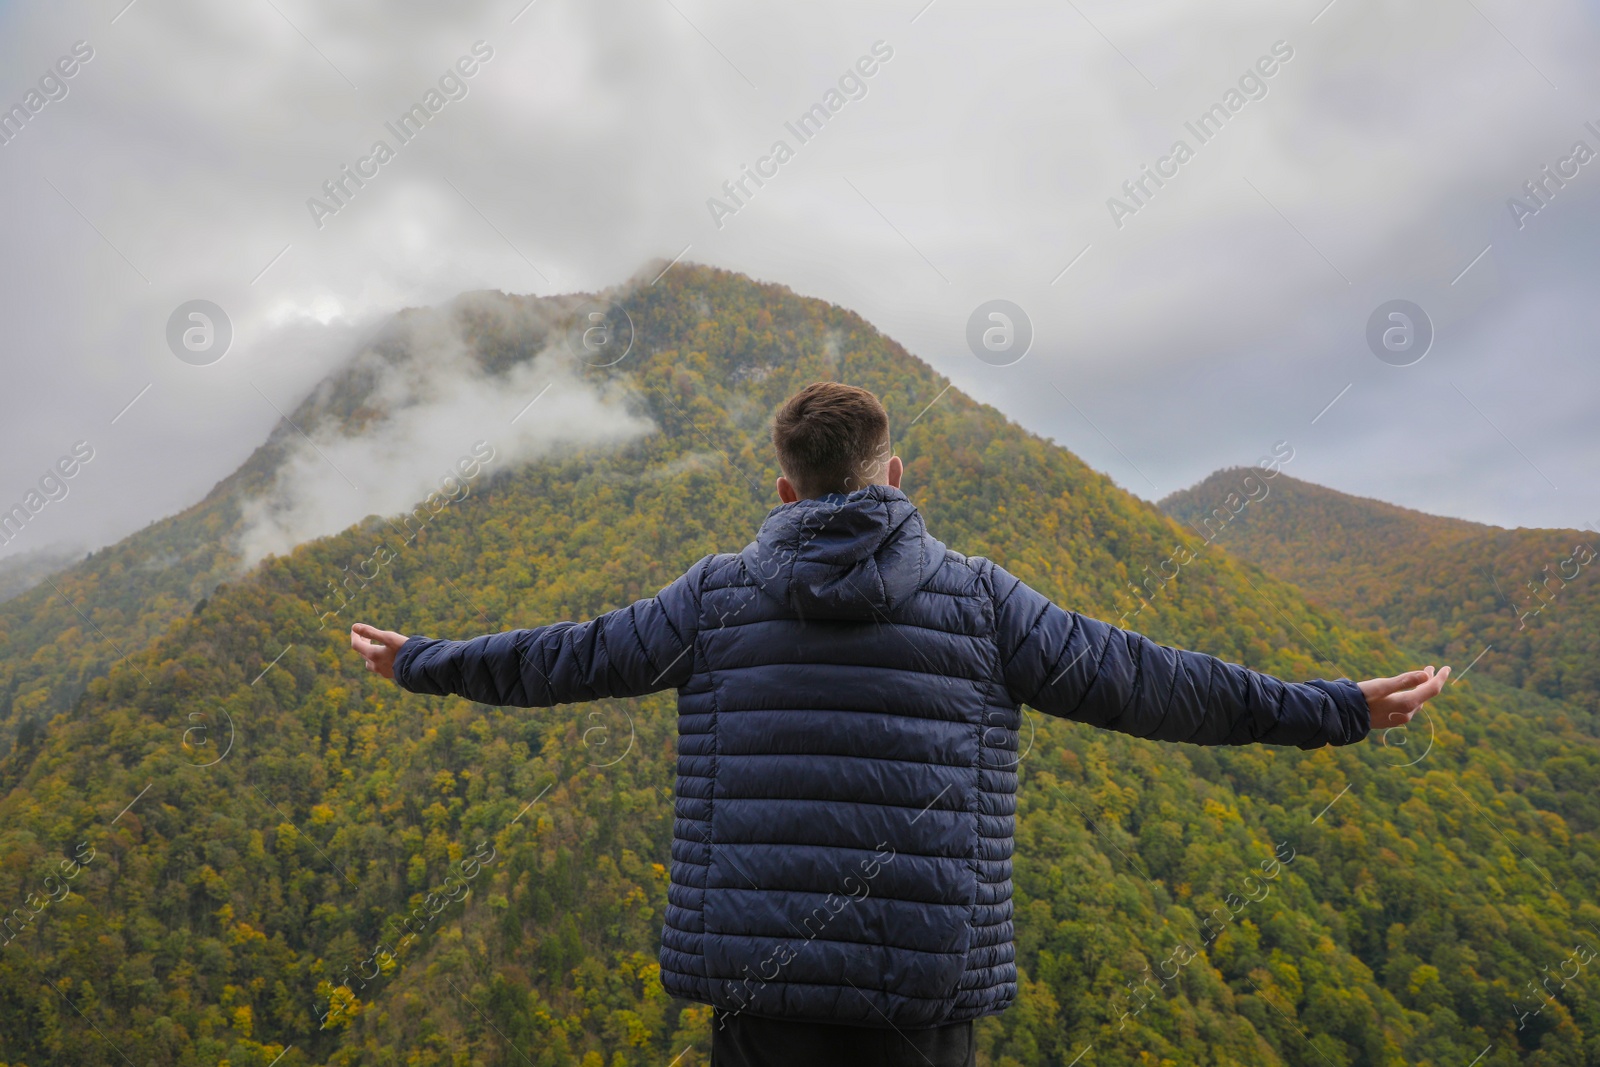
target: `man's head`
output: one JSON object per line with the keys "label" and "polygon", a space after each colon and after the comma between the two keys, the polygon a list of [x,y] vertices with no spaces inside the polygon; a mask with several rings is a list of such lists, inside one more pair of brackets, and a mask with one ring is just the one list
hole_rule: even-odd
{"label": "man's head", "polygon": [[803,498],[816,498],[831,493],[848,493],[874,483],[899,487],[903,468],[900,458],[891,454],[887,412],[875,396],[865,389],[834,382],[816,382],[785,401],[774,419],[772,438],[783,475],[777,479],[778,496],[787,504]]}

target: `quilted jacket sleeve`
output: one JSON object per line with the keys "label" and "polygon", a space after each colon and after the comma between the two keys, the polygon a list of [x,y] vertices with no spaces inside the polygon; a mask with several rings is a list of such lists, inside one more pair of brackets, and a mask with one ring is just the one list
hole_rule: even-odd
{"label": "quilted jacket sleeve", "polygon": [[656,595],[582,623],[565,622],[454,641],[411,636],[400,648],[394,664],[394,681],[409,691],[436,695],[454,694],[492,706],[543,707],[608,697],[636,696],[684,685],[692,673],[694,644],[699,612],[699,583],[709,556]]}
{"label": "quilted jacket sleeve", "polygon": [[1060,608],[996,565],[991,567],[998,636],[1006,684],[1013,698],[1046,713],[1150,739],[1208,745],[1272,744],[1309,749],[1360,742],[1370,731],[1369,712],[1362,691],[1348,678],[1292,683],[1210,656],[1160,645],[1139,634]]}

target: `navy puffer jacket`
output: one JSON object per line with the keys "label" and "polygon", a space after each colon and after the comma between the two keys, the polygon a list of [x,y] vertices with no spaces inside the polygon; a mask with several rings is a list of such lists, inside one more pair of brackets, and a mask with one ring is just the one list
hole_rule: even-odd
{"label": "navy puffer jacket", "polygon": [[562,623],[457,642],[411,637],[396,656],[395,679],[413,692],[460,695],[487,704],[535,707],[678,688],[680,731],[670,889],[660,959],[663,984],[676,996],[762,1016],[918,1029],[999,1012],[1016,998],[1011,871],[1020,706],[1145,738],[1208,745],[1263,743],[1308,748],[1359,742],[1370,730],[1365,699],[1350,680],[1289,683],[1062,610],[988,560],[954,553],[928,534],[917,510],[898,489],[874,485],[854,493],[779,506],[743,552],[706,557],[658,595],[581,624]]}

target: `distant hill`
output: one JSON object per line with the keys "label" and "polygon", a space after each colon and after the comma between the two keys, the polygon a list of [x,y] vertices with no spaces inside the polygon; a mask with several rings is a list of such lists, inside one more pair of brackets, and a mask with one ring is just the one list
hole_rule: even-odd
{"label": "distant hill", "polygon": [[1267,497],[1244,506],[1224,504],[1248,470],[1225,470],[1160,501],[1160,508],[1190,527],[1197,541],[1215,535],[1215,543],[1295,585],[1360,626],[1386,629],[1400,646],[1453,666],[1458,674],[1471,664],[1473,672],[1593,711],[1600,711],[1600,534],[1590,531],[1519,528],[1512,530],[1432,515],[1318,486],[1280,473],[1267,483]]}
{"label": "distant hill", "polygon": [[[572,362],[576,381],[617,394],[653,431],[610,444],[553,451],[535,463],[497,465],[422,523],[378,514],[227,578],[232,540],[294,445],[285,429],[203,503],[74,567],[65,583],[119,635],[125,660],[98,649],[68,671],[52,658],[68,627],[41,598],[0,653],[6,678],[55,679],[30,708],[32,726],[0,764],[0,898],[15,908],[0,956],[0,1067],[67,1065],[705,1067],[709,1011],[664,996],[654,964],[670,854],[676,716],[672,694],[531,712],[407,694],[361,670],[344,628],[357,618],[411,633],[453,637],[593,614],[654,592],[702,554],[743,546],[773,503],[768,421],[783,397],[810,381],[833,377],[874,389],[889,407],[910,493],[936,535],[961,551],[991,556],[1065,605],[1292,678],[1392,673],[1413,665],[1404,651],[1228,551],[1207,552],[1145,600],[1138,584],[1190,534],[1068,453],[960,392],[853,312],[727,272],[680,263],[651,285],[662,264],[607,295],[631,316],[635,350],[614,367]],[[1600,1002],[1582,982],[1533,993],[1600,924],[1600,750],[1593,715],[1483,676],[1452,687],[1412,729],[1341,750],[1211,749],[1151,743],[1033,714],[1023,744],[1015,874],[1021,1003],[978,1027],[985,1067],[1225,1065],[1585,1064],[1600,1050]],[[391,389],[459,341],[480,371],[503,383],[561,350],[579,300],[473,294],[404,316],[417,325],[354,357],[290,415],[307,435],[380,433],[396,419]],[[517,418],[555,419],[576,394],[554,392]],[[485,413],[482,437],[503,440],[509,423]],[[165,544],[178,566],[138,571]]]}

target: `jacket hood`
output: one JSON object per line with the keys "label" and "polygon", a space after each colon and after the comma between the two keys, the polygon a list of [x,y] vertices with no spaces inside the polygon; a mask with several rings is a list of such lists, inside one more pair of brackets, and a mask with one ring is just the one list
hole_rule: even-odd
{"label": "jacket hood", "polygon": [[755,539],[739,555],[761,592],[789,606],[802,618],[855,619],[882,616],[912,596],[943,555],[943,546],[928,534],[919,512],[899,489],[875,484],[846,495],[839,493],[782,505],[770,511]]}

